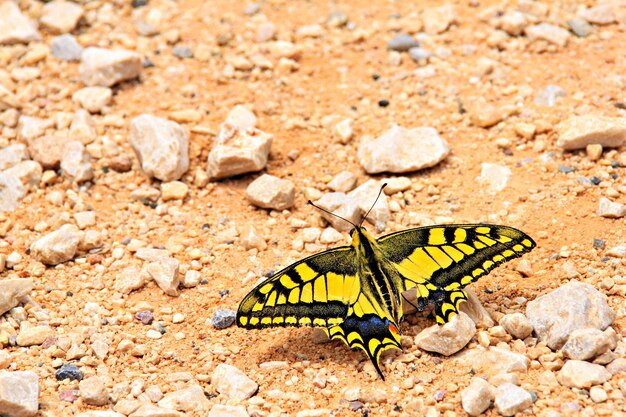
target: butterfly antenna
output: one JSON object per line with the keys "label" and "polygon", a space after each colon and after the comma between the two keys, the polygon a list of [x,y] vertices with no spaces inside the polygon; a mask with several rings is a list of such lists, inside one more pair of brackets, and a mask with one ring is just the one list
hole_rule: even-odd
{"label": "butterfly antenna", "polygon": [[343,220],[347,222],[356,228],[357,227],[354,223],[347,219],[329,211],[315,204],[310,200],[306,203],[325,213]]}
{"label": "butterfly antenna", "polygon": [[362,219],[359,225],[359,227],[361,227],[363,223],[376,204],[385,187],[387,186],[387,183],[383,183],[381,187],[377,196],[374,202],[370,208]]}

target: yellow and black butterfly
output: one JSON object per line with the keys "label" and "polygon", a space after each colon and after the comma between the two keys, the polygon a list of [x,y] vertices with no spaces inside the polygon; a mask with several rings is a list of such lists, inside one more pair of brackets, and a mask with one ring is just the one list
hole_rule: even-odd
{"label": "yellow and black butterfly", "polygon": [[351,245],[330,249],[303,259],[281,270],[254,288],[240,303],[237,314],[237,325],[246,328],[260,328],[280,326],[312,326],[324,328],[330,338],[343,340],[349,347],[362,349],[367,353],[379,375],[384,379],[379,363],[382,352],[391,348],[401,349],[399,324],[402,319],[401,297],[404,291],[416,288],[419,308],[423,309],[430,303],[434,303],[436,321],[441,324],[447,323],[458,312],[460,304],[468,298],[462,288],[480,278],[499,265],[532,250],[536,243],[524,233],[511,227],[486,224],[464,224],[421,227],[393,233],[375,239],[360,225],[353,224]]}

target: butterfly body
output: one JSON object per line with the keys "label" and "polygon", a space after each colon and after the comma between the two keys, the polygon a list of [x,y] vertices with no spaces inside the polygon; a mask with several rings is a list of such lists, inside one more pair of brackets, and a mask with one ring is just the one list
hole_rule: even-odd
{"label": "butterfly body", "polygon": [[431,302],[435,305],[434,313],[438,323],[444,324],[457,314],[460,304],[468,298],[462,288],[481,277],[500,264],[531,250],[536,245],[532,239],[520,231],[511,227],[481,224],[422,227],[389,234],[376,239],[358,225],[351,231],[352,245],[331,249],[305,258],[280,271],[257,286],[241,301],[237,314],[237,325],[246,328],[259,328],[281,326],[311,326],[322,327],[332,339],[340,339],[352,348],[359,348],[365,351],[380,376],[384,379],[380,366],[380,355],[387,349],[400,349],[400,323],[402,319],[402,292],[416,287],[418,307],[423,308]]}

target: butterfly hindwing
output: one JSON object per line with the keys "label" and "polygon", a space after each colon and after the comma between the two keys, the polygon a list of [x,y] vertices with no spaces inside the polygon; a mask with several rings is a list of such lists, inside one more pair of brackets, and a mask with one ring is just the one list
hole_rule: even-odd
{"label": "butterfly hindwing", "polygon": [[348,314],[349,306],[355,301],[359,291],[359,283],[356,264],[356,256],[353,247],[340,247],[313,255],[295,263],[275,274],[260,284],[246,296],[240,304],[237,314],[237,325],[246,328],[260,328],[272,326],[312,326],[327,327],[340,324]]}
{"label": "butterfly hindwing", "polygon": [[468,225],[445,225],[416,228],[394,233],[381,237],[378,242],[388,262],[398,273],[394,278],[397,285],[404,291],[417,287],[417,297],[434,301],[436,305],[436,318],[439,323],[445,323],[456,313],[461,302],[467,298],[462,288],[485,275],[499,265],[530,251],[536,243],[524,233],[511,227],[485,224],[470,224]]}

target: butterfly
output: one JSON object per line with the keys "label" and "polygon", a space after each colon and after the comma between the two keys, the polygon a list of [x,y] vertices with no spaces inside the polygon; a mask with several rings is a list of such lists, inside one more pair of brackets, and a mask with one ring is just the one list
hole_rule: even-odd
{"label": "butterfly", "polygon": [[[262,282],[243,298],[238,308],[236,322],[238,326],[249,329],[284,326],[311,326],[323,328],[330,338],[342,340],[351,348],[360,348],[367,354],[378,374],[384,380],[380,365],[380,356],[387,349],[401,349],[402,292],[415,288],[420,311],[430,303],[434,303],[434,313],[437,323],[446,324],[459,310],[459,306],[468,298],[463,288],[488,273],[499,265],[532,250],[536,245],[531,237],[512,227],[487,224],[463,224],[441,225],[414,228],[385,235],[376,239],[360,223],[351,230],[351,245],[327,250],[295,262]],[[333,214],[309,202],[320,210]]]}

